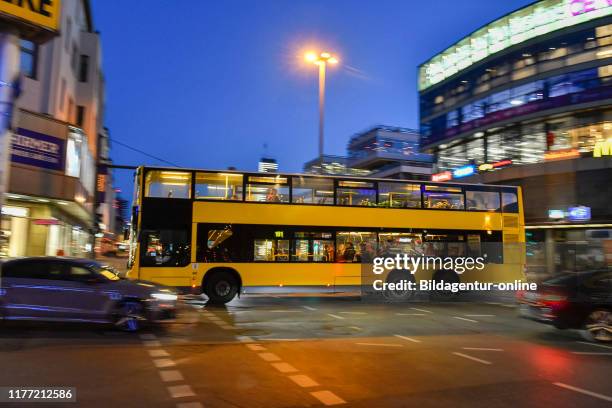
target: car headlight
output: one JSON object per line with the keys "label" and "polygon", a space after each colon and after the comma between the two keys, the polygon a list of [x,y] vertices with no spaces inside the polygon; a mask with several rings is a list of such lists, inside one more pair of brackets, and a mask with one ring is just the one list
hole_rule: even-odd
{"label": "car headlight", "polygon": [[152,296],[151,297],[157,300],[171,301],[175,301],[179,298],[176,294],[166,293],[154,293],[150,295]]}

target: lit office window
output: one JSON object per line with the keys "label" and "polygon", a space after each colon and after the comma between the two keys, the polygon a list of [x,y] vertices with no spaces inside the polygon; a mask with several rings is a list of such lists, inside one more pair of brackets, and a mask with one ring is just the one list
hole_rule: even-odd
{"label": "lit office window", "polygon": [[36,79],[37,73],[37,68],[38,46],[30,41],[24,40],[20,40],[20,68],[22,73],[27,77],[34,79]]}

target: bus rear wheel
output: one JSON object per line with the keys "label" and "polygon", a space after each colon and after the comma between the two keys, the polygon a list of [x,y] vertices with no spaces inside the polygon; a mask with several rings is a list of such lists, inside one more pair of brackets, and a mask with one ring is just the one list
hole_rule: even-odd
{"label": "bus rear wheel", "polygon": [[239,285],[237,279],[230,273],[226,271],[216,271],[206,281],[204,289],[204,293],[208,296],[210,304],[225,304],[231,301],[235,297],[238,292]]}

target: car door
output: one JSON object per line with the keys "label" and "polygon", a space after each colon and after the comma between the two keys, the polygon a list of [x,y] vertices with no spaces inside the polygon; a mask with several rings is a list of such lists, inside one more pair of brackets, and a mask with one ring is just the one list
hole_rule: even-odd
{"label": "car door", "polygon": [[27,259],[9,262],[3,267],[2,292],[4,298],[5,312],[8,318],[15,319],[54,319],[61,316],[61,312],[58,308],[58,295],[56,283],[63,273],[62,267],[43,259]]}
{"label": "car door", "polygon": [[104,320],[108,310],[109,303],[115,300],[114,291],[110,290],[109,286],[112,282],[99,275],[87,264],[74,262],[65,262],[65,275],[61,283],[62,288],[65,292],[66,296],[62,298],[62,302],[61,307],[70,313],[70,318],[81,320]]}

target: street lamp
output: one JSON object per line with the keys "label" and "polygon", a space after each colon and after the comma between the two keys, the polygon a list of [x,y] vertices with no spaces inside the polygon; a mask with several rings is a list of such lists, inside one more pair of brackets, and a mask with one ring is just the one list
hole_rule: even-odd
{"label": "street lamp", "polygon": [[324,116],[325,94],[325,85],[326,67],[328,63],[333,65],[338,63],[338,59],[330,54],[329,52],[322,52],[318,54],[313,52],[310,52],[305,55],[305,60],[319,66],[319,150],[319,160],[321,175],[323,172],[323,155],[324,133]]}

